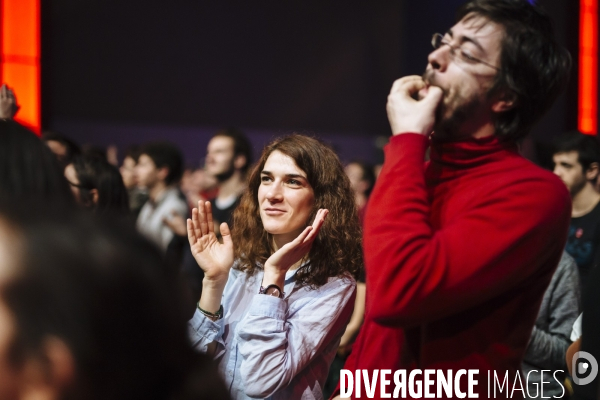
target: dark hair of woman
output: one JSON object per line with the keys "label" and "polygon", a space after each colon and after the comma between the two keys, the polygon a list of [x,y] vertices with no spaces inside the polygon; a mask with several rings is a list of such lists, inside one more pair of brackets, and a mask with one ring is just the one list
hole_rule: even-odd
{"label": "dark hair of woman", "polygon": [[7,204],[16,203],[28,203],[32,206],[43,203],[47,207],[54,208],[74,205],[73,197],[56,158],[50,150],[35,134],[16,122],[9,120],[0,120],[0,202]]}
{"label": "dark hair of woman", "polygon": [[311,286],[318,287],[326,283],[329,277],[341,276],[348,272],[356,277],[362,265],[361,229],[354,201],[354,195],[350,187],[350,183],[338,158],[333,150],[316,139],[300,135],[295,134],[275,140],[265,148],[249,179],[248,188],[234,214],[232,238],[235,244],[235,257],[241,261],[236,268],[252,273],[270,257],[273,252],[272,236],[263,228],[258,201],[258,189],[261,183],[261,173],[268,157],[276,150],[293,159],[298,167],[306,173],[308,181],[314,191],[314,205],[309,221],[313,220],[318,209],[329,209],[329,214],[309,252],[310,268],[301,268],[297,274],[298,281]]}
{"label": "dark hair of woman", "polygon": [[89,208],[93,209],[96,214],[100,214],[109,213],[119,215],[126,215],[129,211],[128,193],[123,183],[122,177],[118,169],[103,159],[98,157],[81,155],[83,156],[75,156],[72,163],[78,179],[79,197],[81,204]]}
{"label": "dark hair of woman", "polygon": [[61,399],[117,400],[148,399],[228,399],[227,392],[210,360],[194,351],[189,342],[178,282],[162,264],[158,250],[126,224],[115,225],[82,213],[58,219],[45,215],[11,210],[0,212],[0,230],[9,230],[10,235],[17,243],[14,257],[9,257],[12,272],[0,288],[0,299],[14,317],[15,337],[10,347],[8,363],[16,371],[24,371],[23,367],[35,359],[51,375],[52,367],[45,354],[48,338],[55,338],[63,343],[72,357],[74,373],[59,387]]}

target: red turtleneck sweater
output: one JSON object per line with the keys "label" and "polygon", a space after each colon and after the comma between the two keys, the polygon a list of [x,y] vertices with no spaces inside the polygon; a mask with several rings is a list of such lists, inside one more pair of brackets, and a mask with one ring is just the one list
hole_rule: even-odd
{"label": "red turtleneck sweater", "polygon": [[[458,142],[432,145],[430,163],[423,164],[428,138],[415,134],[402,134],[392,138],[385,151],[386,160],[369,202],[365,223],[364,244],[367,290],[366,319],[344,369],[391,370],[406,369],[408,375],[412,369],[479,369],[477,391],[480,398],[487,398],[487,370],[497,370],[501,380],[507,370],[512,376],[518,370],[529,340],[542,297],[564,248],[571,210],[570,197],[565,185],[553,174],[538,167],[519,155],[515,145],[500,142],[495,136]],[[367,398],[363,382],[360,398]],[[373,398],[380,398],[379,384]],[[465,389],[465,377],[460,384]]]}

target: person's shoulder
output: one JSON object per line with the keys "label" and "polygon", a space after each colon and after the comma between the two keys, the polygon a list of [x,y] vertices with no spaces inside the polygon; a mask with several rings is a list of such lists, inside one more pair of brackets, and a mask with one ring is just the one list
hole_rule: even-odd
{"label": "person's shoulder", "polygon": [[539,166],[527,159],[521,156],[516,156],[509,161],[511,166],[507,168],[499,175],[503,176],[499,180],[516,188],[525,189],[530,195],[542,197],[546,198],[550,195],[562,199],[570,199],[570,195],[566,186],[554,173]]}
{"label": "person's shoulder", "polygon": [[352,288],[356,287],[356,281],[354,277],[349,273],[345,273],[342,275],[328,278],[328,281],[320,288],[325,288],[325,290],[332,287],[337,287]]}
{"label": "person's shoulder", "polygon": [[555,276],[564,277],[574,276],[578,278],[578,268],[574,258],[565,251],[563,251],[560,261],[555,272]]}

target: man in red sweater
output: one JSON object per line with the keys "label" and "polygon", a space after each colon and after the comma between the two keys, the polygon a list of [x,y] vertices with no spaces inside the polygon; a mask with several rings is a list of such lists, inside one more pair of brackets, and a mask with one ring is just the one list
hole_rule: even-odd
{"label": "man in red sweater", "polygon": [[[347,397],[350,379],[353,384],[352,398],[424,397],[457,398],[473,394],[481,398],[522,397],[527,386],[524,376],[517,376],[545,290],[558,263],[565,244],[571,207],[569,194],[560,180],[549,171],[542,170],[519,155],[515,141],[525,135],[552,103],[565,84],[570,65],[570,55],[556,44],[547,14],[524,0],[471,0],[459,10],[457,23],[443,35],[434,35],[424,77],[410,76],[395,81],[388,98],[387,111],[393,135],[386,149],[386,159],[367,209],[364,238],[367,286],[366,319],[342,375]],[[433,385],[425,379],[426,369],[451,375],[452,390],[445,391],[433,375]],[[423,164],[428,146],[431,150],[430,162]],[[494,375],[504,387],[494,386]],[[409,383],[409,375],[422,386],[416,385]],[[405,383],[395,394],[398,383]],[[401,369],[407,373],[402,381]]]}

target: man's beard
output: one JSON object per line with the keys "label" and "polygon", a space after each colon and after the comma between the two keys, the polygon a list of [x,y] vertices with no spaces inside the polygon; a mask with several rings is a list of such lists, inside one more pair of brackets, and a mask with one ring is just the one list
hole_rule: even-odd
{"label": "man's beard", "polygon": [[[468,98],[462,96],[460,92],[451,93],[449,89],[444,88],[436,84],[431,70],[426,70],[423,75],[423,79],[428,85],[439,87],[443,92],[443,98],[439,103],[435,111],[434,137],[437,141],[439,139],[446,140],[457,139],[465,135],[461,132],[461,128],[469,118],[477,117],[477,110],[482,103],[481,99],[475,96]],[[447,114],[450,110],[450,115]]]}
{"label": "man's beard", "polygon": [[235,171],[234,160],[232,159],[229,166],[227,170],[221,173],[215,175],[215,177],[219,183],[225,182],[226,181],[233,176],[233,175]]}
{"label": "man's beard", "polygon": [[577,194],[583,190],[587,183],[587,179],[585,175],[585,173],[582,173],[584,174],[578,178],[580,179],[577,180],[568,188],[570,192],[572,198],[576,196]]}

